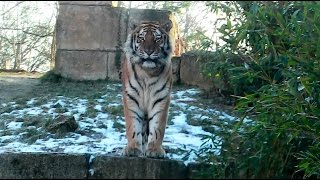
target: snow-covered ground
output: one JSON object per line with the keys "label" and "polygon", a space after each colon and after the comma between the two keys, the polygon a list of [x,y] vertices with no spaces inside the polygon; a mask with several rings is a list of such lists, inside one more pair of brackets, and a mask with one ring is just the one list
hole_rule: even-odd
{"label": "snow-covered ground", "polygon": [[[5,104],[1,104],[0,108],[6,108],[11,107],[12,110],[0,114],[0,152],[50,152],[73,153],[80,153],[103,154],[112,153],[119,154],[122,148],[126,145],[126,141],[124,123],[124,119],[122,115],[121,84],[115,83],[109,85],[106,94],[100,97],[90,101],[87,99],[58,96],[48,99],[45,101],[39,97],[28,100],[23,108],[20,108],[16,102],[12,102]],[[236,119],[235,117],[201,104],[199,95],[201,90],[194,88],[181,90],[176,90],[172,92],[169,121],[166,130],[163,144],[167,154],[167,158],[181,160],[186,164],[196,161],[197,156],[192,150],[197,151],[204,142],[203,137],[213,135],[209,132],[203,130],[201,126],[196,126],[188,123],[188,117],[195,121],[215,120],[228,122]],[[26,123],[26,118],[41,118],[44,120],[53,119],[61,114],[74,117],[79,126],[75,132],[70,132],[62,137],[57,137],[50,133],[45,131],[44,126],[38,126]],[[34,142],[30,143],[24,141],[26,135],[29,131],[38,132],[42,132],[43,135],[38,137]],[[215,137],[217,146],[212,149],[218,156],[220,152],[220,144],[219,137]],[[120,109],[120,113],[111,113],[106,110],[107,108]],[[96,112],[89,116],[87,112],[89,106]],[[212,125],[213,130],[220,127]],[[57,111],[58,108],[65,110],[61,112]]]}

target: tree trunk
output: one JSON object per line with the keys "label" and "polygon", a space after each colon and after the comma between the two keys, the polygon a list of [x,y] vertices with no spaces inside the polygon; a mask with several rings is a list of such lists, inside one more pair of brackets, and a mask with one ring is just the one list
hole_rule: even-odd
{"label": "tree trunk", "polygon": [[56,29],[54,29],[53,38],[52,37],[51,52],[50,66],[50,70],[54,69],[55,65],[56,48]]}
{"label": "tree trunk", "polygon": [[[0,69],[5,69],[6,67],[6,62],[3,56],[4,55],[0,55],[1,56],[3,57],[0,57]],[[0,36],[0,52],[2,52],[2,36]]]}
{"label": "tree trunk", "polygon": [[132,1],[129,1],[129,5],[128,9],[131,9],[132,3]]}
{"label": "tree trunk", "polygon": [[168,4],[167,6],[168,1],[164,1],[163,9],[167,9],[167,8]]}
{"label": "tree trunk", "polygon": [[16,64],[17,58],[16,53],[17,55],[16,50],[16,43],[14,38],[13,40],[12,47],[13,47],[14,61],[14,65],[13,69],[15,70],[16,68]]}
{"label": "tree trunk", "polygon": [[118,3],[117,7],[123,7],[123,2],[122,1],[118,1]]}
{"label": "tree trunk", "polygon": [[16,50],[15,54],[16,52],[15,57],[14,68],[12,69],[17,70],[21,69],[20,68],[21,60],[21,44],[22,43],[18,42],[16,44]]}
{"label": "tree trunk", "polygon": [[183,37],[187,37],[188,32],[190,24],[190,19],[189,10],[190,12],[189,7],[186,8],[186,12],[185,15],[186,13],[185,25],[184,29],[184,33]]}
{"label": "tree trunk", "polygon": [[151,9],[156,9],[157,1],[152,1],[152,5]]}

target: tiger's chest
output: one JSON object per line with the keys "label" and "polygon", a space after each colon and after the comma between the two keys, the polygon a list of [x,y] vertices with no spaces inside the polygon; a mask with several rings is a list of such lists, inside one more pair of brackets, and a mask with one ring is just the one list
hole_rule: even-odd
{"label": "tiger's chest", "polygon": [[159,74],[156,76],[152,76],[149,72],[142,68],[138,65],[134,65],[128,62],[128,74],[127,79],[125,83],[125,89],[133,98],[137,99],[138,103],[139,103],[140,109],[146,112],[151,111],[154,107],[155,101],[158,99],[166,98],[167,95],[170,94],[171,88],[171,63],[161,69],[161,73],[157,72]]}

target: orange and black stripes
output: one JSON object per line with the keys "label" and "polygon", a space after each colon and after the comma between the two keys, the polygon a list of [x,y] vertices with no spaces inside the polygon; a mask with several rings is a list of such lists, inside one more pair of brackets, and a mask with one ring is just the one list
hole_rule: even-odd
{"label": "orange and black stripes", "polygon": [[152,22],[144,22],[134,28],[133,32],[129,35],[125,46],[126,58],[121,65],[121,70],[122,74],[121,78],[123,87],[122,93],[125,119],[126,123],[126,136],[129,144],[124,148],[123,155],[133,155],[138,156],[142,154],[153,157],[161,157],[165,154],[162,145],[168,114],[172,84],[172,66],[171,61],[172,47],[168,33],[171,27],[167,24],[165,26]]}

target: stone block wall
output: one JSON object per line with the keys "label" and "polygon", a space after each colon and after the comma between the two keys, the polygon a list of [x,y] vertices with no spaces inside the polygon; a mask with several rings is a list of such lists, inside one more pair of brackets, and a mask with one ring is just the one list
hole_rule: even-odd
{"label": "stone block wall", "polygon": [[200,70],[200,64],[201,63],[197,62],[197,56],[192,54],[188,54],[186,53],[181,56],[180,70],[180,74],[181,82],[191,85],[195,85],[207,90],[211,89],[213,87],[212,82],[204,77]]}
{"label": "stone block wall", "polygon": [[198,55],[195,54],[190,52],[189,52],[182,54],[179,58],[180,60],[179,73],[180,82],[185,83],[183,84],[193,85],[197,86],[207,91],[212,91],[221,90],[225,91],[229,88],[222,79],[218,78],[211,77],[211,78],[206,77],[201,71],[201,63],[203,62],[198,61]]}
{"label": "stone block wall", "polygon": [[181,161],[166,159],[156,159],[140,157],[126,157],[111,155],[70,154],[60,153],[42,153],[38,152],[36,153],[0,153],[0,179],[185,179],[189,176],[189,168]]}
{"label": "stone block wall", "polygon": [[126,40],[127,34],[130,30],[127,24],[131,21],[139,22],[148,20],[163,23],[169,20],[175,22],[173,16],[172,12],[162,10],[140,9],[130,9],[111,7],[111,1],[59,1],[59,12],[56,25],[56,34],[55,69],[56,73],[68,78],[76,80],[91,80],[106,79],[119,80],[119,70],[122,58],[124,58],[122,47]]}
{"label": "stone block wall", "polygon": [[[179,28],[173,16],[172,12],[163,10],[141,9],[129,9],[113,7],[111,1],[59,1],[59,12],[56,25],[56,41],[55,45],[56,49],[53,54],[55,54],[55,72],[67,78],[78,80],[96,80],[101,79],[120,80],[119,72],[121,61],[124,57],[122,47],[126,41],[127,35],[130,30],[128,26],[129,22],[150,21],[158,21],[161,23],[171,20],[174,25],[170,32],[172,38],[179,38]],[[196,85],[204,89],[209,90],[215,87],[213,83],[219,83],[207,79],[201,74],[199,64],[196,56],[191,53],[179,54],[172,58],[173,66],[173,75],[174,83],[183,83],[191,85]]]}
{"label": "stone block wall", "polygon": [[56,73],[60,74],[64,77],[70,78],[76,80],[89,80],[108,79],[118,79],[119,77],[115,64],[116,58],[117,56],[120,61],[121,55],[117,50],[118,41],[124,41],[126,32],[118,30],[121,27],[125,27],[127,25],[122,17],[122,9],[111,7],[111,1],[59,1],[59,12],[56,25],[56,46],[55,69]]}

